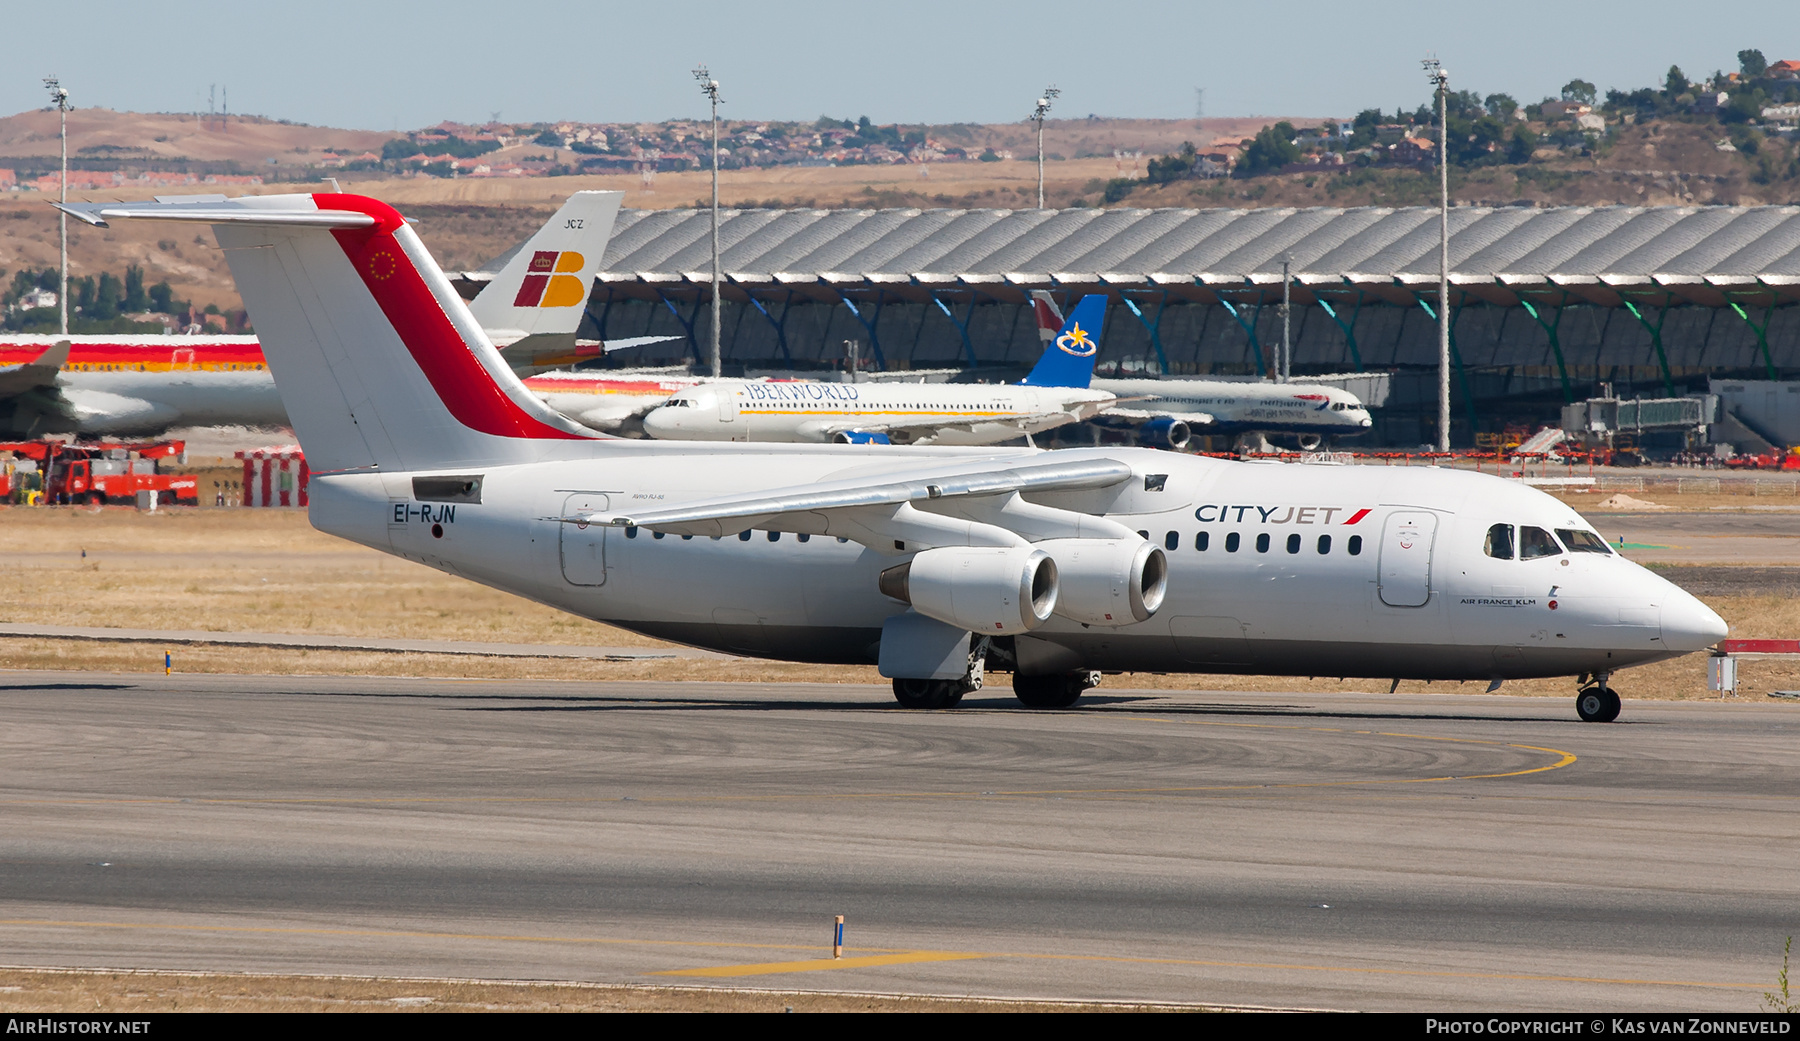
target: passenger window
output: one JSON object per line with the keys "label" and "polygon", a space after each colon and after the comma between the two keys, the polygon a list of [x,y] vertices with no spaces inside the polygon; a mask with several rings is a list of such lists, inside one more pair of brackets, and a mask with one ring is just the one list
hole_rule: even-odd
{"label": "passenger window", "polygon": [[1361,535],[1352,535],[1347,542],[1347,552],[1352,556],[1356,556],[1360,554],[1363,542]]}
{"label": "passenger window", "polygon": [[1234,553],[1238,551],[1240,544],[1240,537],[1238,533],[1233,532],[1226,535],[1225,548],[1228,553]]}
{"label": "passenger window", "polygon": [[1573,529],[1555,529],[1555,533],[1571,553],[1596,553],[1609,556],[1612,552],[1603,539],[1593,532]]}
{"label": "passenger window", "polygon": [[1197,551],[1206,551],[1209,547],[1209,533],[1205,531],[1195,533],[1194,544]]}
{"label": "passenger window", "polygon": [[1179,549],[1179,532],[1170,531],[1165,534],[1165,549],[1172,551]]}
{"label": "passenger window", "polygon": [[810,535],[805,533],[801,533],[796,536],[797,541],[801,543],[807,543],[810,539]]}
{"label": "passenger window", "polygon": [[767,538],[770,543],[779,542],[781,533],[778,531],[771,531],[767,532]]}
{"label": "passenger window", "polygon": [[748,542],[752,536],[752,532],[747,529],[740,532],[738,537],[740,541]]}
{"label": "passenger window", "polygon": [[1256,548],[1257,552],[1262,553],[1268,552],[1270,545],[1270,537],[1268,533],[1262,533],[1257,536],[1256,543]]}
{"label": "passenger window", "polygon": [[653,531],[652,534],[654,539],[660,540],[666,537],[666,533],[662,531]]}
{"label": "passenger window", "polygon": [[1510,560],[1514,558],[1513,526],[1509,524],[1495,524],[1489,528],[1484,541],[1484,552],[1491,558]]}
{"label": "passenger window", "polygon": [[695,537],[691,534],[684,534],[680,536],[683,541],[690,541]]}
{"label": "passenger window", "polygon": [[1148,530],[1141,530],[1138,533],[1145,541],[1149,541],[1150,537]]}
{"label": "passenger window", "polygon": [[1302,538],[1298,533],[1293,533],[1288,536],[1286,543],[1286,551],[1290,554],[1298,554],[1301,548]]}
{"label": "passenger window", "polygon": [[1520,538],[1520,559],[1527,560],[1560,555],[1563,549],[1548,532],[1543,529],[1532,526],[1521,526],[1519,530]]}
{"label": "passenger window", "polygon": [[636,539],[638,532],[638,528],[635,526],[627,526],[625,529],[625,536],[629,539]]}
{"label": "passenger window", "polygon": [[1329,554],[1332,540],[1330,535],[1319,535],[1317,542],[1317,550],[1318,554],[1323,555]]}

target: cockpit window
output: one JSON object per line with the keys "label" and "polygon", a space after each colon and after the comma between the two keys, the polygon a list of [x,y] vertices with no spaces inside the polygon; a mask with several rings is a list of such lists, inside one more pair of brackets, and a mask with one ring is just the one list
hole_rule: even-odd
{"label": "cockpit window", "polygon": [[1556,529],[1556,534],[1570,552],[1581,553],[1595,553],[1603,555],[1610,555],[1612,551],[1601,537],[1590,531],[1575,529]]}
{"label": "cockpit window", "polygon": [[1515,557],[1513,526],[1509,524],[1495,524],[1488,530],[1484,543],[1484,551],[1488,556],[1499,559],[1510,560]]}
{"label": "cockpit window", "polygon": [[1520,526],[1520,559],[1527,560],[1559,555],[1564,551],[1547,530],[1532,526]]}

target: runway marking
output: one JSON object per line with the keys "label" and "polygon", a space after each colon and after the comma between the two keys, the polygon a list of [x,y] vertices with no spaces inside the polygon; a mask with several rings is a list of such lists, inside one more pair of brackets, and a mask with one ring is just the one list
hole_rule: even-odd
{"label": "runway marking", "polygon": [[938,951],[914,951],[905,953],[856,957],[722,966],[653,972],[648,975],[720,978],[893,965],[983,959],[997,956],[989,953]]}
{"label": "runway marking", "polygon": [[[338,929],[316,927],[230,926],[165,923],[140,923],[23,919],[0,919],[0,926],[19,926],[132,930],[165,930],[183,932],[309,936],[336,936],[440,940],[444,939],[612,946],[634,946],[794,951],[807,949],[805,945],[713,941],[656,940],[600,937],[571,937],[467,933],[413,930]],[[871,948],[886,953],[906,953],[890,949]]]}
{"label": "runway marking", "polygon": [[1034,797],[1084,795],[1146,795],[1332,788],[1377,785],[1419,784],[1518,777],[1561,769],[1579,761],[1574,753],[1547,747],[1478,739],[1292,725],[1146,718],[1147,722],[1176,725],[1285,730],[1368,735],[1518,749],[1558,756],[1556,763],[1500,773],[1312,782],[1272,782],[1218,785],[1118,788],[1002,789],[929,792],[818,792],[764,795],[585,797],[482,797],[476,796],[321,798],[185,798],[163,797],[120,799],[0,799],[0,805],[252,805],[257,806],[456,805],[593,804],[631,802],[662,804],[900,799]]}
{"label": "runway marking", "polygon": [[[1581,983],[1626,986],[1657,986],[1732,989],[1766,989],[1766,983],[1623,978],[1566,975],[1410,969],[1311,964],[991,951],[987,952],[910,951],[874,948],[881,953],[842,959],[824,959],[654,972],[647,975],[723,976],[805,971],[809,968],[841,968],[978,959],[1050,960],[1134,965],[1157,965],[1378,975],[1382,976]],[[679,948],[804,950],[793,945],[714,941],[653,940],[600,937],[566,937],[414,930],[384,930],[137,923],[24,919],[0,919],[0,926],[126,930],[156,930],[247,935],[356,937]]]}

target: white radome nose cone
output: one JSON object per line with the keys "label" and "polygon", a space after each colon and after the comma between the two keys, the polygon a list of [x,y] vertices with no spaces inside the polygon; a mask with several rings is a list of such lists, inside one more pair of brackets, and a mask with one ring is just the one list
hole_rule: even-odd
{"label": "white radome nose cone", "polygon": [[679,428],[679,420],[672,414],[674,410],[664,407],[659,407],[646,414],[642,422],[645,431],[653,437],[661,437]]}
{"label": "white radome nose cone", "polygon": [[1661,635],[1664,646],[1670,650],[1685,652],[1702,650],[1715,644],[1726,637],[1729,631],[1727,623],[1714,611],[1688,593],[1682,592],[1669,598],[1661,610]]}

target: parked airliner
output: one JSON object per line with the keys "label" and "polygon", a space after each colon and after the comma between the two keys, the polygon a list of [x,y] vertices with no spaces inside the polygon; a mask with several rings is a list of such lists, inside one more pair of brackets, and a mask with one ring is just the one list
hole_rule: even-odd
{"label": "parked airliner", "polygon": [[[1183,448],[1194,434],[1233,436],[1261,441],[1267,434],[1292,435],[1300,446],[1310,451],[1335,438],[1367,433],[1373,422],[1361,400],[1341,388],[1314,384],[1174,377],[1158,379],[1094,379],[1093,387],[1113,393],[1123,402],[1105,410],[1091,421],[1098,426],[1134,431],[1141,443],[1154,447]],[[1062,323],[1060,312],[1050,292],[1034,289],[1031,302],[1041,338],[1050,339]]]}
{"label": "parked airliner", "polygon": [[[174,427],[211,425],[284,426],[289,422],[257,336],[69,336],[19,335],[0,342],[0,433],[28,437],[46,433],[155,435]],[[511,259],[470,307],[477,319],[515,368],[528,372],[569,363],[603,348],[584,348],[576,339],[593,278],[609,240],[622,192],[578,191]],[[644,337],[605,345],[614,348],[667,338]]]}
{"label": "parked airliner", "polygon": [[1030,374],[1018,385],[981,385],[938,383],[829,383],[813,381],[715,381],[680,391],[643,418],[643,428],[650,437],[671,440],[970,445],[995,444],[1089,418],[1115,402],[1114,394],[1088,389],[1105,313],[1105,296],[1084,297],[1047,347]]}
{"label": "parked airliner", "polygon": [[1576,709],[1583,720],[1614,719],[1620,707],[1610,681],[1617,670],[1701,650],[1726,635],[1724,621],[1688,593],[1615,553],[1574,510],[1541,492],[1486,475],[1448,470],[1238,462],[1144,450],[706,444],[603,438],[548,409],[523,387],[399,213],[373,198],[334,193],[188,202],[66,204],[66,212],[95,225],[123,218],[211,224],[257,327],[295,430],[313,468],[310,519],[318,529],[596,620],[704,647],[803,662],[876,662],[904,707],[947,707],[981,684],[986,667],[1014,671],[1014,692],[1026,706],[1068,707],[1106,671],[1222,672],[1489,681],[1563,675],[1582,677]]}

